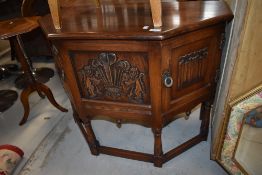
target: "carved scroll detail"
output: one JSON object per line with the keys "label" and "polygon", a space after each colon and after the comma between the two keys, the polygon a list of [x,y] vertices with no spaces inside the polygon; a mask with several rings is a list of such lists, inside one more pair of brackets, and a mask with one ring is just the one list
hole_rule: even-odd
{"label": "carved scroll detail", "polygon": [[140,103],[144,103],[144,98],[146,91],[146,87],[144,81],[144,73],[139,70],[136,66],[131,65],[128,61],[124,60],[118,60],[115,53],[100,53],[97,58],[89,60],[88,64],[83,66],[78,72],[80,74],[82,83],[86,92],[86,98],[93,99],[99,99],[103,98],[107,99],[112,100],[128,99],[127,102]]}
{"label": "carved scroll detail", "polygon": [[204,58],[206,58],[208,54],[208,49],[207,47],[187,54],[182,56],[179,58],[178,67],[178,72],[179,74],[178,79],[178,83],[177,87],[180,88],[184,88],[191,85],[192,84],[199,81],[199,80],[203,79],[204,75],[205,66],[204,65]]}
{"label": "carved scroll detail", "polygon": [[199,59],[202,59],[207,56],[208,52],[208,49],[206,48],[202,48],[204,49],[201,49],[197,51],[195,51],[180,57],[179,60],[180,60],[179,62],[180,64],[184,64],[184,63]]}

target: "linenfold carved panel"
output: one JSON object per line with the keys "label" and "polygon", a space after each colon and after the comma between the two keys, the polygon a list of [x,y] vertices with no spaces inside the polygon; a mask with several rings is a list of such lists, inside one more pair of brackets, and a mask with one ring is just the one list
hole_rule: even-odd
{"label": "linenfold carved panel", "polygon": [[85,98],[90,99],[117,101],[142,104],[148,102],[148,93],[147,82],[145,79],[147,72],[147,65],[144,60],[130,59],[125,59],[122,55],[119,60],[117,53],[104,52],[102,53],[98,53],[95,58],[89,58],[87,62],[78,66],[77,72],[84,96]]}
{"label": "linenfold carved panel", "polygon": [[179,73],[177,87],[179,89],[184,88],[191,85],[192,84],[199,81],[204,78],[204,73],[205,68],[204,59],[207,58],[208,52],[208,48],[206,47],[201,49],[187,54],[182,56],[179,58],[178,67],[178,75]]}

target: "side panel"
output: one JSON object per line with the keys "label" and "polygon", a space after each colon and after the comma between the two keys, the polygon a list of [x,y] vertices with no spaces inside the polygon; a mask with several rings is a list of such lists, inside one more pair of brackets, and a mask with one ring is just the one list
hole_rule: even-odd
{"label": "side panel", "polygon": [[[74,98],[75,106],[81,108],[76,111],[81,111],[80,117],[85,117],[106,116],[112,119],[135,122],[150,126],[152,123],[152,115],[151,106],[153,99],[151,98],[152,93],[160,95],[160,93],[151,92],[151,85],[155,78],[151,78],[149,75],[155,71],[149,69],[155,57],[151,52],[153,46],[147,42],[123,41],[98,41],[100,42],[89,40],[68,40],[61,44],[63,54],[60,61],[63,65],[65,78],[64,85],[68,85],[69,92],[73,94],[71,98]],[[159,69],[154,68],[160,72],[160,64],[157,64]]]}

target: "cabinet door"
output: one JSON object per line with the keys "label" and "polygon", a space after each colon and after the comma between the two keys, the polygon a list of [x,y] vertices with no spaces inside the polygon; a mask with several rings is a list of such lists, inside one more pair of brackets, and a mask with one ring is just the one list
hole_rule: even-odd
{"label": "cabinet door", "polygon": [[90,40],[71,40],[73,41],[63,43],[64,53],[64,58],[65,66],[68,68],[66,73],[68,77],[71,77],[70,84],[72,89],[77,92],[78,99],[86,104],[100,106],[103,104],[111,110],[114,105],[121,106],[126,109],[131,103],[134,108],[147,108],[150,104],[149,67],[149,48],[148,44],[144,42],[122,41],[110,41],[104,40],[99,42]]}
{"label": "cabinet door", "polygon": [[221,35],[212,30],[206,35],[203,34],[206,32],[202,32],[196,37],[192,34],[185,37],[185,41],[182,39],[176,40],[176,39],[165,46],[163,56],[166,56],[168,60],[164,66],[163,64],[163,79],[165,79],[165,75],[168,74],[173,78],[173,84],[170,88],[164,85],[162,93],[163,95],[163,111],[172,114],[182,112],[189,110],[202,101],[206,100],[211,97],[213,91],[216,71],[219,66],[220,49],[219,48]]}
{"label": "cabinet door", "polygon": [[81,97],[88,100],[109,101],[125,103],[146,104],[150,104],[149,88],[148,67],[147,54],[142,52],[132,52],[106,51],[101,52],[99,51],[70,51],[71,59],[74,68],[81,94]]}

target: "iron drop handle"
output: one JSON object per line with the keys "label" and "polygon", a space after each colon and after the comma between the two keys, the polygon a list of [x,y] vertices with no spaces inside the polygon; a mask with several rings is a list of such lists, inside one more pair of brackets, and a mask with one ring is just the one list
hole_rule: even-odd
{"label": "iron drop handle", "polygon": [[169,71],[165,71],[163,75],[163,81],[164,85],[168,88],[172,87],[173,83],[173,77],[172,79],[171,75]]}

